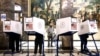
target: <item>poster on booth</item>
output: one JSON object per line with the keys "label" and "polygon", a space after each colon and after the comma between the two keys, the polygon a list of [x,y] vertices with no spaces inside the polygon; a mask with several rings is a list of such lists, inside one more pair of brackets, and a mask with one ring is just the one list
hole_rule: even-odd
{"label": "poster on booth", "polygon": [[96,21],[90,21],[89,24],[90,22],[89,28],[90,26],[90,31],[91,33],[95,33],[98,32]]}
{"label": "poster on booth", "polygon": [[71,26],[71,30],[77,30],[78,26],[77,28],[77,19],[76,18],[72,18]]}
{"label": "poster on booth", "polygon": [[26,29],[28,30],[32,30],[33,29],[33,25],[30,21],[29,23],[26,23]]}
{"label": "poster on booth", "polygon": [[33,30],[33,18],[25,18],[25,30]]}
{"label": "poster on booth", "polygon": [[4,24],[4,30],[9,31],[11,30],[11,22],[9,21],[5,21]]}

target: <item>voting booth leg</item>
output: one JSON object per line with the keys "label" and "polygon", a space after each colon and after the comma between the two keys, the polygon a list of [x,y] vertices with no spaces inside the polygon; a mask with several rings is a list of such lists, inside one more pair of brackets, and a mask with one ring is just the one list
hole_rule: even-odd
{"label": "voting booth leg", "polygon": [[[10,48],[9,45],[10,47],[9,43],[10,44],[9,42],[7,49],[7,51],[4,51],[3,56],[5,56],[6,52],[8,52]],[[10,41],[9,38],[8,41]]]}
{"label": "voting booth leg", "polygon": [[22,41],[20,38],[20,52],[22,52],[22,43],[21,45]]}
{"label": "voting booth leg", "polygon": [[43,56],[45,56],[44,49],[44,37],[43,39],[43,48],[42,46],[43,50]]}
{"label": "voting booth leg", "polygon": [[[71,46],[70,51],[70,56],[75,56],[71,53],[73,52],[72,48],[73,44],[71,42],[70,44],[70,48]],[[70,41],[73,41],[72,37],[73,39],[73,34],[70,35],[71,37]]]}
{"label": "voting booth leg", "polygon": [[27,45],[28,43],[27,50],[27,55],[25,56],[29,56],[29,35],[28,38]]}
{"label": "voting booth leg", "polygon": [[59,56],[58,53],[59,53],[58,49],[59,47],[58,46],[59,36],[57,36],[57,42],[56,51],[56,55],[54,56]]}
{"label": "voting booth leg", "polygon": [[94,43],[97,51],[96,56],[99,56],[99,51],[94,38],[93,34],[91,35]]}

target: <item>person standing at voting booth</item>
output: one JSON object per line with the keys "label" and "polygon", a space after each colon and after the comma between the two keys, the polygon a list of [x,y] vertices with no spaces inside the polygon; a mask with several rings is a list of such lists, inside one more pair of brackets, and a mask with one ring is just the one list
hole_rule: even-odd
{"label": "person standing at voting booth", "polygon": [[[89,34],[82,34],[84,35],[79,35],[81,42],[81,51],[82,53],[86,52],[90,52],[89,51],[87,47],[88,40],[87,40],[89,36]],[[85,16],[84,19],[81,21],[83,22],[87,20],[91,20],[89,21],[93,20],[93,16],[91,14],[89,15],[88,13],[87,19]]]}
{"label": "person standing at voting booth", "polygon": [[[85,35],[79,35],[81,43],[81,48],[80,52],[82,53],[86,50],[88,50],[87,47],[87,42],[88,34],[83,34]],[[80,18],[79,21],[80,23],[85,21],[86,19],[86,17],[85,17],[87,13],[85,11],[84,15],[80,10],[78,18]]]}
{"label": "person standing at voting booth", "polygon": [[81,52],[83,53],[84,52],[88,52],[87,43],[88,34],[83,34],[85,35],[79,35],[81,43]]}
{"label": "person standing at voting booth", "polygon": [[10,46],[11,44],[10,48],[13,53],[14,53],[16,49],[16,53],[17,51],[19,54],[19,51],[20,53],[19,48],[20,37],[22,37],[18,34],[10,34],[9,36]]}
{"label": "person standing at voting booth", "polygon": [[[9,37],[9,47],[11,50],[13,54],[15,51],[18,53],[20,52],[19,48],[19,44],[21,36],[19,33],[20,32],[21,34],[21,26],[20,22],[17,22],[12,20],[10,21],[4,21],[3,23],[4,27],[3,25],[4,29],[3,30]],[[20,28],[17,30],[15,29]],[[19,28],[19,26],[20,26],[20,27]]]}
{"label": "person standing at voting booth", "polygon": [[36,33],[35,37],[36,35],[35,42],[35,46],[34,53],[36,56],[37,53],[38,47],[39,45],[39,54],[41,55],[42,54],[42,50],[43,40],[43,35],[38,33]]}
{"label": "person standing at voting booth", "polygon": [[[24,31],[26,31],[28,35],[34,35],[35,36],[34,45],[34,55],[32,56],[36,56],[38,52],[38,50],[39,50],[39,54],[42,55],[44,55],[44,37],[43,39],[45,32],[45,21],[43,19],[36,17],[29,17],[27,18],[28,17],[24,18],[24,27],[25,25]],[[29,48],[28,49],[28,53],[27,51],[28,55],[29,56]],[[29,43],[28,46],[29,47]],[[39,46],[39,49],[38,48]]]}

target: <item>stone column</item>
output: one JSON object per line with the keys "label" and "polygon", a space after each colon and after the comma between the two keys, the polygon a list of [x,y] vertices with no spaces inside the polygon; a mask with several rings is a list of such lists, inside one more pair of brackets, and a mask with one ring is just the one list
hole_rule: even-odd
{"label": "stone column", "polygon": [[[13,1],[15,0],[0,0],[0,18],[1,20],[1,15],[2,13],[6,13],[6,16],[7,20],[13,19],[12,20],[14,19],[14,2]],[[8,39],[6,35],[4,34],[6,33],[3,33],[2,21],[0,21],[0,42],[1,46],[0,44],[0,49],[6,49],[8,46]]]}
{"label": "stone column", "polygon": [[28,15],[28,0],[22,0],[22,10],[23,16],[27,17]]}

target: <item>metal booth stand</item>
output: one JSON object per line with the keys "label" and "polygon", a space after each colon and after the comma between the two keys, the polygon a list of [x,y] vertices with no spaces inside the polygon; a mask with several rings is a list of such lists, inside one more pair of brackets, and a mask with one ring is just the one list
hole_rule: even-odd
{"label": "metal booth stand", "polygon": [[98,48],[95,40],[93,35],[95,34],[90,34],[93,40],[94,44],[96,48],[97,53],[96,51],[95,55],[92,55],[90,52],[89,56],[100,56]]}

